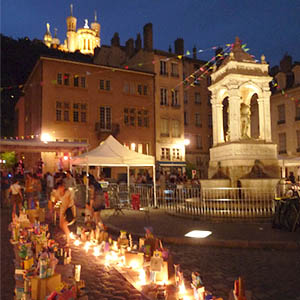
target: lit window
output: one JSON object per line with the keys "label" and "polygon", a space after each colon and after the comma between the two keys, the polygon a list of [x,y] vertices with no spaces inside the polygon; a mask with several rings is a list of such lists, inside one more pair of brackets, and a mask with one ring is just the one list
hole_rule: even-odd
{"label": "lit window", "polygon": [[109,107],[107,107],[103,106],[105,107],[100,107],[100,128],[103,130],[111,130],[112,125],[111,124],[112,117],[111,114],[111,108]]}
{"label": "lit window", "polygon": [[164,160],[170,160],[170,148],[161,148],[161,159]]}
{"label": "lit window", "polygon": [[172,120],[172,136],[176,138],[180,137],[180,122],[177,120]]}
{"label": "lit window", "polygon": [[161,136],[165,137],[169,137],[169,120],[167,119],[161,119]]}
{"label": "lit window", "polygon": [[172,90],[172,106],[179,106],[179,101],[178,90]]}
{"label": "lit window", "polygon": [[167,93],[167,89],[165,88],[161,88],[160,91],[160,105],[168,105]]}

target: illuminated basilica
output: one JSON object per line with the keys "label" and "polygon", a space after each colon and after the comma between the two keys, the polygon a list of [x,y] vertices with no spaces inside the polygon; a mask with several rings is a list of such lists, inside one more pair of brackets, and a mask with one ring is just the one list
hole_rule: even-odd
{"label": "illuminated basilica", "polygon": [[71,12],[70,16],[66,18],[67,28],[67,32],[66,37],[64,44],[60,44],[60,40],[57,38],[57,34],[56,29],[53,38],[50,31],[50,25],[51,24],[47,23],[47,30],[44,36],[44,43],[49,47],[56,48],[63,51],[70,52],[74,52],[78,50],[84,54],[89,54],[93,55],[95,47],[100,47],[100,23],[97,22],[97,16],[95,11],[94,23],[93,21],[89,27],[87,18],[85,20],[85,24],[83,28],[76,29],[77,18],[73,16],[73,6],[71,3]]}

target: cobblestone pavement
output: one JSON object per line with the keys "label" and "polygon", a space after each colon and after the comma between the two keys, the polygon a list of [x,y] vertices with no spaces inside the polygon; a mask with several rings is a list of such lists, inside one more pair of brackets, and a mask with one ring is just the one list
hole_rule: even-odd
{"label": "cobblestone pavement", "polygon": [[[72,259],[71,264],[81,264],[81,279],[85,280],[86,288],[85,290],[89,300],[140,300],[147,299],[142,296],[140,292],[135,289],[120,273],[113,268],[105,266],[103,259],[94,257],[91,250],[87,254],[82,248],[71,245],[72,253]],[[54,236],[61,244],[63,244],[61,234],[55,231]]]}
{"label": "cobblestone pavement", "polygon": [[180,264],[184,273],[186,279],[191,280],[191,271],[198,271],[203,278],[205,286],[216,295],[228,300],[228,295],[233,286],[233,281],[241,275],[245,278],[246,289],[252,291],[252,300],[283,300],[287,299],[300,300],[300,255],[299,250],[292,251],[286,250],[243,249],[201,247],[197,246],[175,245],[167,245],[173,254],[173,261]]}

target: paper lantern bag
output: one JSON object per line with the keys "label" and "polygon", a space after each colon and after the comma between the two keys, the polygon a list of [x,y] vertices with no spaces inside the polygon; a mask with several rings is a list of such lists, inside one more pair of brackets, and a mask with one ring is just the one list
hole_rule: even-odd
{"label": "paper lantern bag", "polygon": [[42,279],[36,276],[32,278],[31,279],[31,296],[32,300],[44,300],[47,294],[48,295],[52,293],[61,283],[61,274],[54,274],[54,275],[48,278],[46,278]]}

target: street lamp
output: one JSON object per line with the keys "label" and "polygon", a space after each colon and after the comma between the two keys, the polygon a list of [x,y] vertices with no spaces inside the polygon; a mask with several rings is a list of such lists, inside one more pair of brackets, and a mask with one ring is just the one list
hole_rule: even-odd
{"label": "street lamp", "polygon": [[190,144],[190,140],[188,139],[184,139],[184,145],[187,146]]}

